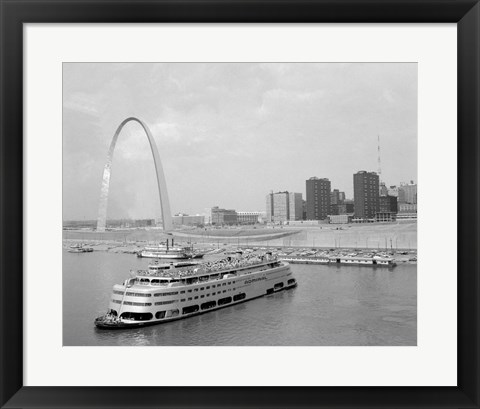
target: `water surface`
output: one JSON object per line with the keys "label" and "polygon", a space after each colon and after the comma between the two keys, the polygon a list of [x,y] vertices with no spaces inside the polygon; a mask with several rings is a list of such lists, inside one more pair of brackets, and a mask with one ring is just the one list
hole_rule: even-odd
{"label": "water surface", "polygon": [[295,265],[290,266],[299,284],[297,288],[189,318],[144,328],[109,331],[96,329],[93,323],[96,316],[103,314],[107,310],[113,284],[123,282],[129,275],[129,269],[145,269],[150,261],[132,255],[101,252],[74,254],[63,251],[63,345],[68,346],[130,346],[134,345],[151,346],[159,345],[218,346],[308,346],[417,345],[417,292],[416,265],[400,265],[393,269],[349,266]]}

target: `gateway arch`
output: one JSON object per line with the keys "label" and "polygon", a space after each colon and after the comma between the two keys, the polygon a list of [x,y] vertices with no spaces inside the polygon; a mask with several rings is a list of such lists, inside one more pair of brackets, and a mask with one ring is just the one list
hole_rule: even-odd
{"label": "gateway arch", "polygon": [[97,231],[105,231],[109,188],[113,155],[118,137],[124,127],[128,122],[133,121],[139,123],[142,127],[148,139],[152,153],[155,167],[161,210],[163,226],[164,230],[172,230],[172,219],[165,178],[159,154],[153,137],[147,125],[140,119],[133,117],[129,117],[123,121],[118,127],[114,135],[108,152],[107,161],[104,168],[97,224]]}

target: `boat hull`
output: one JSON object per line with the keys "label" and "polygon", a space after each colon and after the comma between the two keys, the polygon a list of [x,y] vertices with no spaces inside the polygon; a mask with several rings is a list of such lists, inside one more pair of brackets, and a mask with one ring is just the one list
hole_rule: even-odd
{"label": "boat hull", "polygon": [[279,292],[293,289],[297,287],[298,283],[296,281],[292,284],[272,291],[267,290],[265,293],[241,300],[225,305],[215,307],[207,310],[195,312],[187,315],[182,315],[161,320],[141,321],[120,320],[111,322],[103,321],[101,316],[95,320],[95,326],[101,330],[117,330],[135,328],[157,325],[165,323],[179,320],[207,313],[221,309],[231,307],[235,305],[243,303],[265,296],[271,295]]}

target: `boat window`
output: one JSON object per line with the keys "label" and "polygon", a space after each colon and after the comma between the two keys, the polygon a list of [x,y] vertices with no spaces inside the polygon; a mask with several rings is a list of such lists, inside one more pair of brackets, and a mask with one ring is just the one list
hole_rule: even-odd
{"label": "boat window", "polygon": [[198,292],[198,288],[195,288],[194,291],[197,292]]}
{"label": "boat window", "polygon": [[196,312],[199,310],[199,306],[197,305],[192,305],[190,306],[184,307],[182,310],[182,314],[188,314]]}
{"label": "boat window", "polygon": [[289,285],[293,284],[294,282],[295,284],[295,279],[289,279],[288,282]]}
{"label": "boat window", "polygon": [[204,294],[203,296],[202,294],[200,298],[204,298]]}
{"label": "boat window", "polygon": [[276,289],[283,288],[284,285],[282,281],[281,283],[278,283],[274,285],[275,290]]}
{"label": "boat window", "polygon": [[244,293],[240,293],[242,294],[238,294],[233,297],[233,300],[236,301],[242,300],[246,298],[246,294]]}
{"label": "boat window", "polygon": [[180,291],[180,294],[184,294],[186,292],[184,291]]}
{"label": "boat window", "polygon": [[151,282],[152,285],[156,285],[160,284],[160,280],[156,279],[152,279]]}
{"label": "boat window", "polygon": [[198,299],[200,297],[196,296],[195,295],[194,299]]}
{"label": "boat window", "polygon": [[186,301],[186,299],[182,299],[179,301],[184,302]]}
{"label": "boat window", "polygon": [[201,304],[201,309],[204,310],[215,307],[216,306],[216,302],[214,301],[208,301],[208,302]]}
{"label": "boat window", "polygon": [[129,296],[146,297],[151,297],[151,294],[145,293],[141,293],[127,292],[126,295]]}
{"label": "boat window", "polygon": [[164,311],[159,311],[155,314],[155,318],[160,319],[161,319],[165,317],[165,313],[167,312]]}
{"label": "boat window", "polygon": [[153,315],[150,313],[143,313],[127,312],[123,312],[120,317],[126,319],[137,321],[147,321],[152,319]]}
{"label": "boat window", "polygon": [[210,286],[207,286],[206,289],[210,289]]}
{"label": "boat window", "polygon": [[178,290],[177,292],[169,292],[155,293],[154,295],[155,297],[162,296],[167,296],[176,295],[178,294]]}
{"label": "boat window", "polygon": [[193,291],[190,289],[187,291],[190,293]]}
{"label": "boat window", "polygon": [[222,298],[218,300],[218,305],[221,306],[219,305],[224,305],[232,302],[232,298],[230,297],[224,297],[226,298]]}
{"label": "boat window", "polygon": [[[150,306],[153,304],[149,303],[141,303],[135,302],[125,301],[124,300],[123,305],[141,306]],[[120,300],[113,300],[111,301],[118,304],[122,304],[122,301]]]}
{"label": "boat window", "polygon": [[173,309],[175,310],[170,310],[167,315],[169,317],[174,317],[179,315],[179,310],[177,309]]}
{"label": "boat window", "polygon": [[177,302],[177,300],[168,300],[170,301],[165,301],[155,302],[155,305],[162,305],[171,304]]}
{"label": "boat window", "polygon": [[206,288],[202,287],[201,286],[200,290],[204,290]]}
{"label": "boat window", "polygon": [[227,290],[223,290],[223,293],[227,292],[225,291]]}

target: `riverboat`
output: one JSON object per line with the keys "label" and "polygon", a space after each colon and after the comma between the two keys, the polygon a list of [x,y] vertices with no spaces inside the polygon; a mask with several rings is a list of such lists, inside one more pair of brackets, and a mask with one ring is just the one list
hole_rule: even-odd
{"label": "riverboat", "polygon": [[166,243],[162,243],[156,246],[147,246],[142,250],[137,253],[137,257],[149,258],[162,259],[189,259],[202,258],[205,253],[199,251],[195,251],[190,247],[186,247],[175,245],[173,238],[170,245],[168,238]]}
{"label": "riverboat", "polygon": [[131,277],[120,284],[114,285],[112,295],[107,313],[95,319],[95,326],[102,329],[118,329],[144,326],[162,323],[185,318],[250,300],[259,297],[295,287],[297,283],[291,272],[289,264],[278,259],[270,253],[261,255],[253,254],[236,258],[230,257],[213,262],[188,265],[170,264],[153,264],[145,271],[131,272]]}

